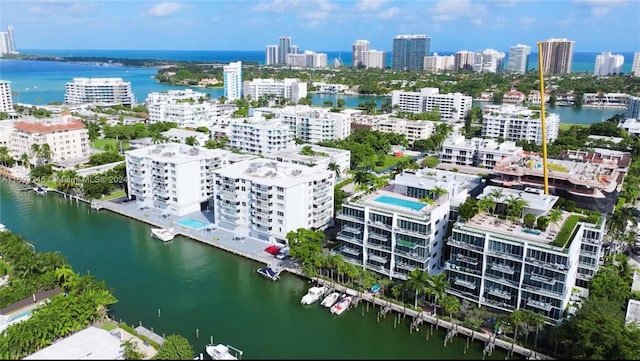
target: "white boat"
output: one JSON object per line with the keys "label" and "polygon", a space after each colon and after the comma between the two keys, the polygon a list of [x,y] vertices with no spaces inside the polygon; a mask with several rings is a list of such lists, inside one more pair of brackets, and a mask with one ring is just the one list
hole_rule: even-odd
{"label": "white boat", "polygon": [[340,297],[340,293],[338,292],[333,292],[327,296],[321,301],[321,305],[328,308],[332,307]]}
{"label": "white boat", "polygon": [[173,228],[152,228],[151,230],[152,236],[153,236],[165,242],[171,241],[175,236],[176,234]]}
{"label": "white boat", "polygon": [[216,345],[208,344],[205,348],[206,353],[214,360],[238,360],[238,358],[231,353],[228,346],[220,344]]}
{"label": "white boat", "polygon": [[324,294],[327,290],[327,288],[323,286],[319,287],[311,287],[308,291],[302,298],[300,302],[301,304],[308,305],[314,303],[319,300]]}
{"label": "white boat", "polygon": [[338,301],[336,304],[331,307],[331,313],[338,315],[342,313],[347,310],[350,305],[352,300],[352,296],[346,296]]}

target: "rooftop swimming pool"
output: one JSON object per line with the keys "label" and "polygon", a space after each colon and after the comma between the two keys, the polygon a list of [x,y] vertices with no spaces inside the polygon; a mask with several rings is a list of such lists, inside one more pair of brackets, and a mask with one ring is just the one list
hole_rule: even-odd
{"label": "rooftop swimming pool", "polygon": [[30,317],[33,310],[34,309],[29,309],[27,310],[22,312],[18,314],[13,315],[10,320],[9,322],[11,323],[15,323],[16,322],[21,321]]}
{"label": "rooftop swimming pool", "polygon": [[187,218],[177,221],[177,223],[183,226],[188,227],[194,229],[200,229],[205,227],[210,224],[208,223],[207,223],[193,219],[194,218]]}
{"label": "rooftop swimming pool", "polygon": [[406,208],[413,210],[418,211],[425,207],[426,205],[422,203],[414,201],[403,199],[393,197],[385,195],[376,198],[375,201],[378,202],[388,204],[395,206]]}

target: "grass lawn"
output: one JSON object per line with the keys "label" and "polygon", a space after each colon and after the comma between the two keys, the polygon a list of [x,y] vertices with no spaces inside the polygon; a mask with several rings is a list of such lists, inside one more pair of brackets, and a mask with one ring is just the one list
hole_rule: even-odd
{"label": "grass lawn", "polygon": [[[102,139],[96,139],[91,145],[94,149],[105,150],[104,148],[107,144],[108,145],[114,150],[118,149],[118,141],[114,139],[109,138],[106,138]],[[122,141],[122,146],[124,150],[126,150],[130,149],[130,145],[129,145],[128,141],[124,140],[126,141]]]}
{"label": "grass lawn", "polygon": [[103,200],[109,200],[116,199],[122,197],[124,197],[126,194],[124,190],[117,190],[108,195],[106,195],[100,199]]}
{"label": "grass lawn", "polygon": [[397,157],[390,155],[385,155],[384,159],[384,163],[382,166],[376,167],[373,169],[376,171],[381,171],[397,164],[402,161],[407,160],[412,158],[408,156]]}
{"label": "grass lawn", "polygon": [[117,328],[118,326],[118,324],[114,322],[107,322],[101,326],[101,328],[107,331],[111,331]]}
{"label": "grass lawn", "polygon": [[44,185],[48,188],[55,189],[57,184],[57,182],[53,180],[47,180]]}
{"label": "grass lawn", "polygon": [[559,125],[559,129],[563,131],[565,131],[569,130],[572,126],[584,127],[588,127],[591,125],[589,124],[580,124],[566,123],[562,123]]}

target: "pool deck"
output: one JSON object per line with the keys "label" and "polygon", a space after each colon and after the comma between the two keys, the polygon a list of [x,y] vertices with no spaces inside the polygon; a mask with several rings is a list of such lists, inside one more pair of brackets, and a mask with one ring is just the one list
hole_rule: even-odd
{"label": "pool deck", "polygon": [[[213,213],[206,211],[200,211],[181,216],[165,214],[160,210],[151,208],[141,209],[136,202],[117,203],[110,201],[99,201],[95,200],[91,202],[91,209],[97,210],[106,209],[115,213],[161,228],[172,228],[176,231],[177,235],[192,239],[224,250],[231,253],[274,267],[283,269],[294,274],[303,275],[299,266],[294,263],[277,259],[272,255],[263,250],[273,242],[257,239],[249,236],[249,230],[245,227],[236,227],[226,224],[216,224],[216,229],[193,229],[176,222],[180,220],[190,218],[208,224],[213,224]],[[243,236],[243,239],[234,239],[235,236]],[[172,241],[179,241],[179,238]]]}

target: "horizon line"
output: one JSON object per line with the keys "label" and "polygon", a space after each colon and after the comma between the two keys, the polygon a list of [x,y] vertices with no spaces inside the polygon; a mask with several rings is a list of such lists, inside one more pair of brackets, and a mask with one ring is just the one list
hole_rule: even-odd
{"label": "horizon line", "polygon": [[[197,49],[104,49],[68,48],[25,48],[23,49],[17,49],[19,53],[22,50],[35,50],[40,51],[44,50],[63,51],[161,51],[165,52],[170,51],[201,52],[264,52],[265,50],[258,49],[228,50]],[[575,51],[574,49],[573,53],[598,53],[609,52],[615,55],[615,53],[633,53],[640,52],[640,50],[615,51],[611,50],[603,51]],[[435,50],[431,51],[431,54],[440,52],[445,53],[455,53],[461,51],[480,51],[494,48],[485,48],[487,49],[475,50],[466,50],[466,49],[451,51],[453,50]],[[316,52],[327,52],[338,53],[343,52],[348,53],[352,53],[351,49],[341,50],[312,50]],[[392,50],[378,50],[388,53],[392,53]],[[531,47],[531,53],[538,53],[533,51],[534,47]],[[508,54],[508,50],[503,52]],[[501,51],[501,50],[494,49],[494,50]]]}

